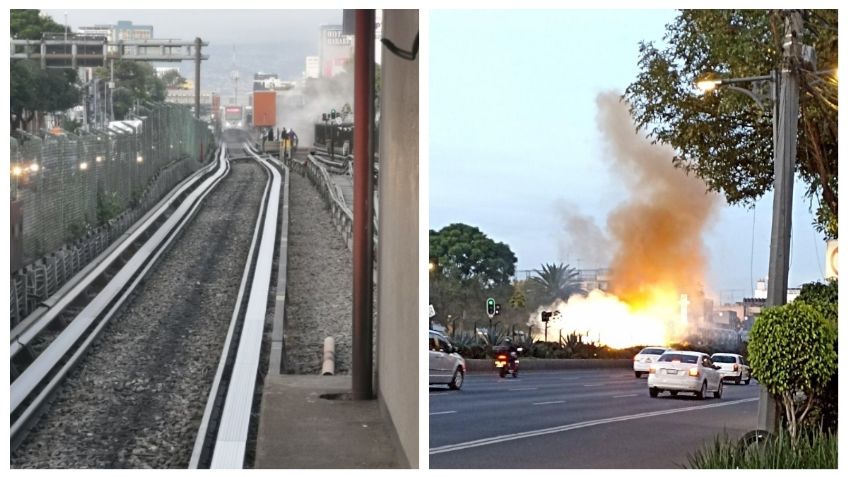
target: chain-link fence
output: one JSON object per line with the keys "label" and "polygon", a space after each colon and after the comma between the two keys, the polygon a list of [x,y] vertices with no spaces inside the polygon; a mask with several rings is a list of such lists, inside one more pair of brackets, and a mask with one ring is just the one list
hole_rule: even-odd
{"label": "chain-link fence", "polygon": [[13,265],[22,265],[12,270],[11,297],[12,326],[106,248],[183,179],[200,167],[214,151],[215,139],[207,124],[196,120],[186,107],[165,104],[152,108],[137,120],[125,121],[105,131],[94,131],[90,133],[15,137],[10,140],[12,205],[23,226],[12,228]]}

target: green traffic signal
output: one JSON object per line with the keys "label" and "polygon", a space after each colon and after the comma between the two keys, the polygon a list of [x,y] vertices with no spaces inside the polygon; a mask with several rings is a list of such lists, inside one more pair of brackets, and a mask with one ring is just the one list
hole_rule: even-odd
{"label": "green traffic signal", "polygon": [[495,315],[496,311],[496,304],[494,298],[488,298],[486,302],[486,310],[489,317],[493,317]]}

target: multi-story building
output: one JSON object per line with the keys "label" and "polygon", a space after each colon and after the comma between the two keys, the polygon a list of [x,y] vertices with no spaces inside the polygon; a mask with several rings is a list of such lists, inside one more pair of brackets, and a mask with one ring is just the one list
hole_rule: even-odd
{"label": "multi-story building", "polygon": [[[105,36],[109,42],[114,43],[121,41],[129,41],[148,40],[153,38],[153,26],[149,25],[135,25],[130,21],[120,20],[115,25],[101,24],[97,24],[93,26],[83,26],[78,28],[78,33],[87,36]],[[127,47],[127,51],[130,52],[131,48]]]}
{"label": "multi-story building", "polygon": [[346,35],[343,31],[342,25],[322,25],[320,29],[319,52],[320,77],[332,77],[346,71],[346,66],[353,55],[353,40],[352,35]]}
{"label": "multi-story building", "polygon": [[153,38],[153,26],[149,25],[135,25],[130,21],[118,21],[116,25],[112,26],[113,41],[129,40],[133,41],[138,40],[145,40]]}
{"label": "multi-story building", "polygon": [[320,67],[320,58],[317,56],[307,56],[305,59],[305,78],[309,78],[316,79],[320,77],[321,68]]}

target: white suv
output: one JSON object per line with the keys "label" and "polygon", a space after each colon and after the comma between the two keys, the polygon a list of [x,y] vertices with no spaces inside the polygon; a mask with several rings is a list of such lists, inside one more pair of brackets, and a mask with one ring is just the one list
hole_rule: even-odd
{"label": "white suv", "polygon": [[430,330],[429,335],[429,384],[446,384],[452,389],[459,390],[463,383],[466,370],[466,364],[464,358],[457,353],[455,349],[446,336],[438,332]]}
{"label": "white suv", "polygon": [[636,378],[640,378],[644,374],[648,374],[651,364],[656,362],[662,354],[668,350],[667,348],[657,347],[646,347],[633,357],[633,368]]}

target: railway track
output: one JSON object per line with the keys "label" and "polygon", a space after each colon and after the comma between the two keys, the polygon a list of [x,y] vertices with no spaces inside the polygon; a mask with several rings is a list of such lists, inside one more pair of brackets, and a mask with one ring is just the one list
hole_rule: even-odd
{"label": "railway track", "polygon": [[[118,245],[111,248],[60,296],[53,298],[40,313],[25,321],[12,332],[11,435],[12,467],[242,467],[259,359],[277,227],[277,210],[282,184],[282,167],[254,153],[246,143],[223,144],[215,162],[187,180]],[[233,169],[253,184],[264,175],[255,215],[235,210],[226,221],[214,213],[205,218],[204,205],[218,188],[231,189],[232,198],[217,199],[225,207],[253,201],[243,187],[220,185],[233,179]],[[252,233],[240,252],[225,239],[236,232],[221,224],[249,221]],[[181,267],[170,262],[195,261],[182,265],[184,274],[204,280],[173,287],[163,281]],[[208,240],[206,252],[183,248],[181,236],[195,234]],[[225,284],[220,277],[239,277],[233,270],[239,261],[243,270],[239,287]],[[195,311],[207,301],[215,304],[204,311],[209,317]],[[215,257],[210,248],[227,255],[244,255],[239,258]],[[216,229],[203,236],[192,228]],[[216,268],[218,259],[231,265]],[[223,302],[233,311],[224,314]],[[209,371],[218,365],[213,379]],[[193,220],[208,224],[191,225]],[[189,385],[197,377],[201,382]]]}

